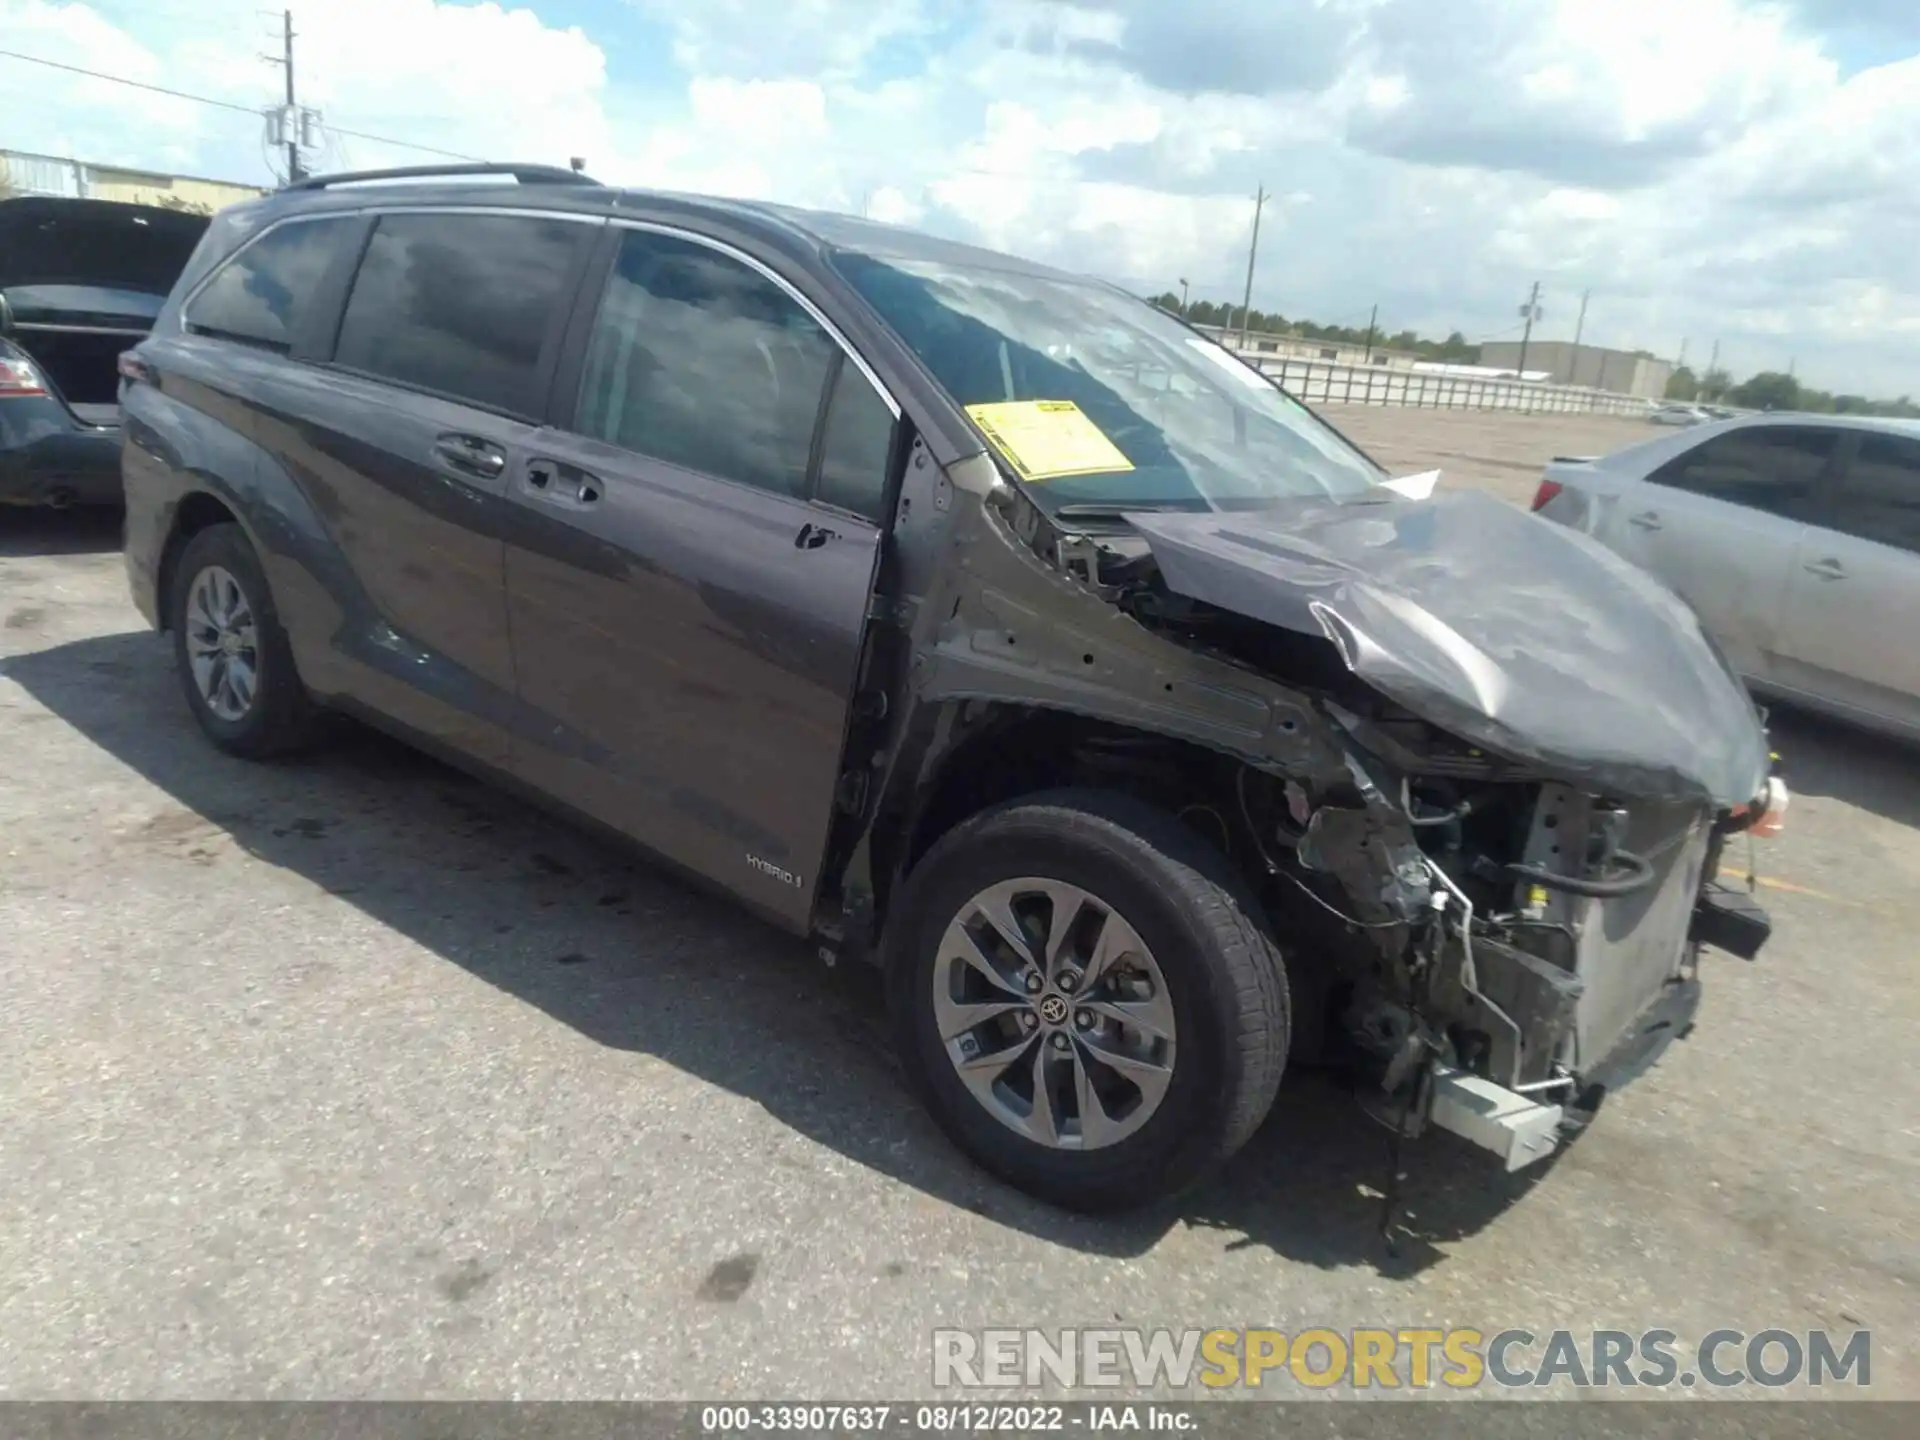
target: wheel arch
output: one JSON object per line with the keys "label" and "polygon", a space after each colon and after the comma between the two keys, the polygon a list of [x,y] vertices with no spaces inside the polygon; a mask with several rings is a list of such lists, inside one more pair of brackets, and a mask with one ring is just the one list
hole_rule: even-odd
{"label": "wheel arch", "polygon": [[233,507],[208,490],[193,490],[186,493],[176,505],[162,550],[157,575],[159,627],[163,632],[171,627],[172,595],[179,558],[191,540],[200,533],[219,524],[236,524],[245,532],[247,528]]}
{"label": "wheel arch", "polygon": [[868,837],[870,873],[875,887],[875,932],[882,929],[906,876],[941,837],[988,808],[1030,795],[1067,788],[1119,793],[1154,806],[1185,822],[1233,863],[1251,889],[1258,886],[1228,804],[1234,773],[1246,763],[1237,757],[1164,733],[1058,708],[994,701],[962,701],[941,704],[924,739],[920,763],[894,779],[893,792],[884,798]]}
{"label": "wheel arch", "polygon": [[1325,1028],[1337,1002],[1351,936],[1327,930],[1316,907],[1301,905],[1273,879],[1240,801],[1243,772],[1259,772],[1245,758],[1160,732],[1060,709],[1002,702],[970,701],[941,704],[921,739],[921,761],[895,782],[867,836],[864,858],[873,890],[870,944],[864,935],[853,952],[877,963],[887,954],[886,936],[911,872],[941,837],[995,806],[1068,788],[1122,795],[1181,821],[1224,857],[1270,930],[1293,938],[1284,946],[1293,965],[1294,1050],[1299,1061],[1315,1064],[1323,1053]]}

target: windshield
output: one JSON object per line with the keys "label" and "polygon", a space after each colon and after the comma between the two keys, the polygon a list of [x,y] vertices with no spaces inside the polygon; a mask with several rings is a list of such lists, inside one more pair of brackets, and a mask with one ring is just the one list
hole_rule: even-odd
{"label": "windshield", "polygon": [[1159,507],[1202,510],[1255,508],[1286,498],[1359,495],[1384,480],[1384,473],[1307,410],[1232,356],[1153,307],[1098,284],[996,270],[840,252],[833,262],[962,406],[1047,511]]}

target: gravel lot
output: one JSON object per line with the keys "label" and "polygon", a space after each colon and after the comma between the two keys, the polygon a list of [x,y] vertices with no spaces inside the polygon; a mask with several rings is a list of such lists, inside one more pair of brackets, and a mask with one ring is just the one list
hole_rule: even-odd
{"label": "gravel lot", "polygon": [[[1415,1240],[1390,1258],[1375,1237],[1385,1144],[1325,1078],[1290,1078],[1273,1119],[1223,1180],[1170,1210],[1104,1224],[1061,1216],[982,1179],[901,1093],[869,976],[823,969],[800,947],[601,844],[389,742],[356,731],[316,759],[262,768],[218,758],[191,728],[164,651],[127,603],[112,521],[0,512],[0,1332],[0,1397],[908,1397],[931,1393],[928,1331],[938,1326],[1450,1325],[1552,1327],[1872,1329],[1875,1394],[1920,1397],[1920,1111],[1912,937],[1920,917],[1920,754],[1796,717],[1776,727],[1796,797],[1789,835],[1759,853],[1777,938],[1757,965],[1709,956],[1701,1027],[1545,1172],[1509,1181],[1444,1140],[1414,1152],[1406,1193]],[[1397,472],[1431,467],[1522,499],[1549,454],[1595,452],[1652,432],[1628,422],[1374,409],[1337,419]]]}

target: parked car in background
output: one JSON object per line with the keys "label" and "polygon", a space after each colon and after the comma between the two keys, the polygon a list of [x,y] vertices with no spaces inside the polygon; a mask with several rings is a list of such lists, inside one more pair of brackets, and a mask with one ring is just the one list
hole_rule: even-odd
{"label": "parked car in background", "polygon": [[174,645],[186,705],[215,746],[248,757],[299,746],[323,707],[354,713],[613,830],[824,950],[885,967],[898,1055],[934,1115],[980,1163],[1048,1200],[1095,1210],[1137,1204],[1192,1183],[1250,1137],[1290,1060],[1343,1036],[1385,1114],[1458,1131],[1514,1169],[1546,1156],[1690,1021],[1702,943],[1754,955],[1766,917],[1714,876],[1726,837],[1769,820],[1780,798],[1757,712],[1684,605],[1603,547],[1474,492],[1412,499],[1345,438],[1230,352],[1115,287],[889,226],[742,202],[616,190],[544,166],[321,177],[222,213],[146,339],[126,359],[126,562],[135,603]]}
{"label": "parked car in background", "polygon": [[0,200],[0,504],[32,505],[113,504],[120,500],[118,383],[117,358],[148,332],[169,290],[207,229],[207,217],[161,208],[87,199],[18,197]]}
{"label": "parked car in background", "polygon": [[1897,734],[1920,738],[1920,421],[1780,414],[1745,417],[1641,444],[1599,459],[1557,461],[1548,466],[1533,507],[1542,515],[1591,535],[1656,575],[1689,603],[1753,690]]}
{"label": "parked car in background", "polygon": [[1658,405],[1648,417],[1655,424],[1678,426],[1690,426],[1705,423],[1715,418],[1706,410],[1699,406],[1680,404]]}

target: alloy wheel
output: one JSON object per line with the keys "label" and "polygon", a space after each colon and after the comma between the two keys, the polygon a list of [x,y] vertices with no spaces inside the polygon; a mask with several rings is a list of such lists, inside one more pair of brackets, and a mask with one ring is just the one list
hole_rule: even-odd
{"label": "alloy wheel", "polygon": [[253,608],[238,580],[222,566],[207,566],[195,574],[188,590],[184,628],[188,662],[198,694],[215,717],[228,722],[240,721],[251,710],[257,690],[259,656],[256,623]]}
{"label": "alloy wheel", "polygon": [[996,1120],[1032,1141],[1055,1149],[1092,1150],[1115,1144],[1136,1133],[1160,1107],[1175,1071],[1175,1013],[1161,969],[1136,931],[1107,902],[1079,887],[1051,879],[1028,877],[998,882],[975,895],[949,923],[937,951],[933,995],[934,1018],[943,1048],[963,1084]]}

